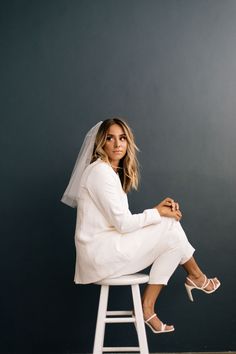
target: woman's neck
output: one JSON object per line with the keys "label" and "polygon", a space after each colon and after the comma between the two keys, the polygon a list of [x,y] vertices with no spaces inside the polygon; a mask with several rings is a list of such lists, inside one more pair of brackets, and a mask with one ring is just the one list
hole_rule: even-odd
{"label": "woman's neck", "polygon": [[119,162],[109,161],[110,166],[111,166],[116,173],[118,173],[118,172],[121,167],[119,167]]}

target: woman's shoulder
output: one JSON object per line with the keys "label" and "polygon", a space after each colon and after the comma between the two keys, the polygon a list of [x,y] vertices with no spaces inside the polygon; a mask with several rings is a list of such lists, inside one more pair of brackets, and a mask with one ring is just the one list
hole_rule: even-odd
{"label": "woman's shoulder", "polygon": [[93,180],[93,179],[97,180],[102,178],[103,180],[106,178],[112,178],[112,179],[116,177],[116,175],[112,168],[109,164],[105,162],[100,159],[98,159],[92,163],[87,167],[86,171],[87,179]]}
{"label": "woman's shoulder", "polygon": [[99,158],[88,166],[89,170],[94,173],[98,172],[102,171],[100,172],[105,172],[110,171],[111,167],[105,162]]}

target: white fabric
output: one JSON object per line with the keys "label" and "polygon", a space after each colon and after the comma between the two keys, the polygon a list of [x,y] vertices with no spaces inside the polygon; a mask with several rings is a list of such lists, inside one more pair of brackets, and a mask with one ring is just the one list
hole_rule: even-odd
{"label": "white fabric", "polygon": [[83,173],[87,166],[90,164],[92,156],[95,140],[97,133],[99,128],[102,123],[102,120],[90,129],[86,135],[82,145],[75,164],[72,172],[70,180],[61,200],[64,203],[73,208],[77,207],[77,203],[76,201],[79,195],[78,195],[80,187],[81,179]]}
{"label": "white fabric", "polygon": [[189,242],[179,222],[176,221],[172,218],[163,217],[160,225],[152,225],[148,227],[148,232],[144,228],[144,232],[139,232],[139,236],[145,238],[145,240],[135,254],[129,263],[112,275],[114,277],[138,272],[152,265],[150,271],[148,284],[164,284],[166,286],[171,276],[179,264],[183,264],[192,257],[195,250]]}
{"label": "white fabric", "polygon": [[[82,177],[78,201],[76,229],[75,233],[76,255],[75,283],[92,283],[110,276],[117,276],[136,272],[148,266],[153,262],[160,259],[160,268],[156,264],[155,277],[151,277],[151,281],[167,281],[178,264],[190,258],[194,250],[188,241],[179,223],[172,218],[162,218],[156,209],[147,209],[138,214],[132,214],[129,209],[127,195],[123,190],[119,178],[110,165],[99,159],[87,167]],[[167,269],[161,267],[162,262]]]}

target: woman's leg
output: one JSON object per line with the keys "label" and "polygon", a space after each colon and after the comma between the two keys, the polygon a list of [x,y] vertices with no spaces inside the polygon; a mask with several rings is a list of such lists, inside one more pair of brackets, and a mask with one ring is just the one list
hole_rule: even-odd
{"label": "woman's leg", "polygon": [[[179,264],[191,258],[195,250],[188,241],[186,236],[180,224],[174,220],[167,218],[163,220],[164,225],[167,226],[165,232],[157,244],[153,246],[152,254],[153,262],[149,276],[149,281],[142,295],[142,302],[144,318],[146,321],[155,311],[155,304],[160,293],[164,285],[167,285],[169,279]],[[155,330],[161,330],[161,322],[158,317],[154,317],[149,322]],[[169,330],[174,327],[169,325],[164,329]],[[139,261],[140,265],[146,257],[144,255],[141,262],[141,258]],[[151,239],[155,240],[155,235],[153,235]],[[144,243],[143,251],[146,245]]]}
{"label": "woman's leg", "polygon": [[[152,315],[155,311],[155,304],[160,293],[164,285],[160,284],[147,284],[144,290],[142,297],[142,302],[144,317],[145,320]],[[193,257],[192,256],[189,260],[182,264],[181,264],[187,273],[189,278],[194,281],[196,285],[200,287],[203,283],[205,279],[204,274],[201,270]],[[160,320],[155,316],[149,323],[157,330],[161,329],[160,328]],[[214,286],[210,281],[208,285],[204,290],[214,290]],[[219,282],[217,278],[213,278],[213,282],[214,282],[216,286]],[[167,326],[166,329],[170,329],[171,326]]]}
{"label": "woman's leg", "polygon": [[[147,284],[142,296],[142,304],[143,310],[144,320],[147,320],[154,312],[155,314],[155,305],[157,298],[159,295],[164,285],[160,284]],[[155,317],[150,320],[150,323],[155,330],[160,330],[161,328],[161,323],[159,317]],[[170,325],[172,326],[167,325],[165,329],[165,330],[169,330],[174,326]]]}
{"label": "woman's leg", "polygon": [[[151,269],[149,282],[144,290],[142,297],[142,302],[144,318],[146,320],[155,313],[155,304],[160,293],[164,285],[166,285],[169,279],[179,264],[184,253],[185,257],[188,253],[188,259],[195,250],[189,245],[186,250],[186,246],[184,244],[184,252],[182,245],[178,243],[175,248],[167,250],[160,255],[154,262]],[[161,323],[159,317],[153,317],[150,321],[151,326],[156,330],[161,330]],[[167,325],[165,330],[169,330],[174,327]]]}

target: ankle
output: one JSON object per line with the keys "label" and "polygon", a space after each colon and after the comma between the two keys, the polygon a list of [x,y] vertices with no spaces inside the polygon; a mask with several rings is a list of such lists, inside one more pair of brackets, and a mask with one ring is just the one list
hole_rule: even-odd
{"label": "ankle", "polygon": [[194,272],[190,274],[188,274],[188,278],[190,278],[192,280],[202,280],[200,279],[204,277],[204,274],[201,272]]}

